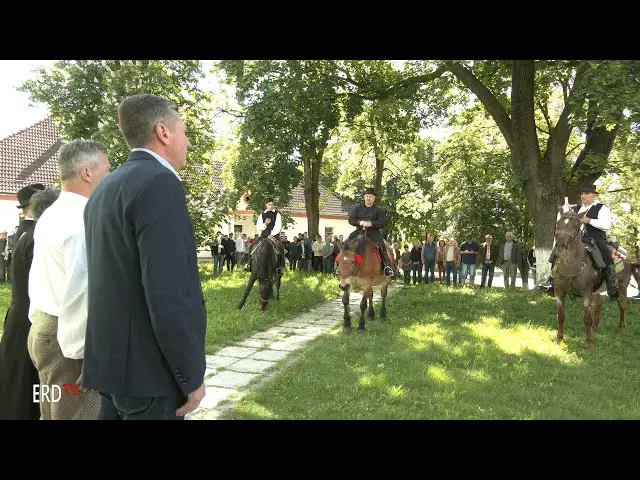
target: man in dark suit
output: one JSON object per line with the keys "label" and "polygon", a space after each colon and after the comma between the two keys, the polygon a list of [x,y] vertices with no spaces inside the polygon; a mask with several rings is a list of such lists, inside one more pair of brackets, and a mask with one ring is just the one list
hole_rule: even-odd
{"label": "man in dark suit", "polygon": [[180,419],[198,407],[204,395],[206,311],[199,276],[194,231],[188,214],[184,190],[176,171],[186,167],[187,150],[191,147],[176,105],[161,97],[143,94],[125,98],[118,108],[120,129],[131,151],[127,161],[107,177],[94,192],[85,209],[89,299],[83,375],[83,386],[102,394],[100,419]]}
{"label": "man in dark suit", "polygon": [[380,230],[386,226],[388,222],[385,209],[375,204],[377,194],[372,187],[365,190],[364,198],[364,202],[356,206],[352,211],[348,220],[350,225],[357,227],[349,236],[346,242],[351,243],[366,227],[368,236],[379,245],[382,255],[384,270],[384,275],[389,277],[394,276],[394,271],[391,265],[382,235]]}
{"label": "man in dark suit", "polygon": [[7,280],[10,281],[11,263],[14,249],[18,241],[23,234],[34,226],[34,221],[32,217],[31,206],[31,198],[34,193],[46,189],[45,185],[39,183],[35,183],[24,187],[18,191],[16,195],[18,202],[17,208],[22,210],[22,218],[16,230],[12,234],[7,237],[7,242],[5,246],[6,250],[6,260]]}

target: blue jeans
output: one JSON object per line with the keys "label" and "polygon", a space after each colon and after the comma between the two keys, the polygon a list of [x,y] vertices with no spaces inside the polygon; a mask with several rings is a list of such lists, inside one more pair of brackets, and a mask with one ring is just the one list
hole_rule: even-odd
{"label": "blue jeans", "polygon": [[175,411],[186,402],[186,398],[176,392],[175,395],[160,397],[128,397],[120,395],[106,394],[100,393],[101,397],[101,408],[98,420],[184,420],[184,416],[176,416]]}
{"label": "blue jeans", "polygon": [[[425,259],[425,277],[424,279],[425,283],[430,283],[428,282],[434,283],[435,281],[435,258],[430,258],[432,259]],[[430,278],[429,276],[430,273]]]}
{"label": "blue jeans", "polygon": [[453,285],[457,287],[458,281],[458,269],[454,262],[453,261],[450,261],[446,262],[446,274],[445,283],[448,287],[451,283],[451,273],[453,273]]}

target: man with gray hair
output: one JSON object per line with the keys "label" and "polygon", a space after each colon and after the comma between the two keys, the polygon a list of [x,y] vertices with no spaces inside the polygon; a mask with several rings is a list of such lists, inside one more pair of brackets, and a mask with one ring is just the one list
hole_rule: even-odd
{"label": "man with gray hair", "polygon": [[58,154],[58,166],[62,189],[58,199],[40,217],[34,229],[34,252],[28,287],[30,300],[29,315],[32,325],[28,339],[29,353],[38,372],[41,385],[47,387],[67,385],[69,395],[62,395],[56,403],[42,391],[40,398],[41,420],[76,419],[96,419],[99,411],[99,397],[96,392],[80,391],[87,319],[87,271],[83,213],[87,200],[99,184],[109,173],[110,167],[107,148],[99,141],[79,139],[62,146]]}
{"label": "man with gray hair", "polygon": [[191,145],[185,133],[185,125],[175,104],[161,97],[143,94],[125,98],[118,107],[120,129],[131,151],[126,162],[111,174],[98,188],[87,204],[85,211],[89,296],[89,308],[83,376],[85,386],[101,393],[100,419],[112,420],[172,419],[183,420],[186,414],[197,408],[204,396],[206,310],[199,275],[194,232],[187,208],[184,190],[176,171],[186,167],[187,152]]}

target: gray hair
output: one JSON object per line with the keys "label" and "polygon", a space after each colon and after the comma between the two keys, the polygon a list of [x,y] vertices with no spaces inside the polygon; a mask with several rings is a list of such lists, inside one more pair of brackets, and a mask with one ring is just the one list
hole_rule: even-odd
{"label": "gray hair", "polygon": [[155,135],[155,126],[159,123],[164,123],[173,131],[175,124],[179,117],[179,110],[177,104],[162,97],[149,94],[139,94],[125,98],[120,104],[118,108],[118,116],[119,126],[122,133],[129,148],[142,148],[148,146]]}
{"label": "gray hair", "polygon": [[48,188],[44,190],[40,190],[33,194],[31,198],[30,202],[32,209],[32,213],[34,220],[38,220],[38,219],[46,209],[52,205],[59,197],[60,191],[56,189]]}
{"label": "gray hair", "polygon": [[108,155],[108,150],[106,146],[99,141],[88,139],[77,139],[63,145],[59,150],[58,155],[58,163],[60,178],[62,182],[75,178],[78,174],[80,167],[89,167],[93,169],[99,167],[102,161],[101,154]]}

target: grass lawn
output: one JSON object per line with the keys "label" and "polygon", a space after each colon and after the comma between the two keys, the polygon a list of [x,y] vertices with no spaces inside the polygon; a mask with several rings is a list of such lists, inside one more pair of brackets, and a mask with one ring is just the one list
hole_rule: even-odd
{"label": "grass lawn", "polygon": [[418,285],[403,288],[388,299],[388,322],[367,322],[367,333],[344,335],[339,327],[312,342],[309,349],[264,387],[251,392],[223,415],[223,419],[640,419],[640,336],[638,303],[632,303],[627,313],[627,330],[617,333],[618,305],[605,299],[594,351],[586,351],[581,299],[568,300],[564,344],[555,344],[555,299],[524,290],[506,291],[500,288],[489,291],[476,289]]}
{"label": "grass lawn", "polygon": [[[201,269],[201,276],[206,305],[208,322],[206,339],[208,353],[212,353],[219,348],[237,340],[241,340],[254,332],[268,329],[269,327],[293,317],[313,307],[318,304],[337,297],[340,293],[337,276],[321,275],[311,275],[304,273],[286,271],[281,288],[280,302],[271,301],[265,313],[258,311],[258,285],[256,281],[243,310],[236,309],[250,275],[246,272],[234,273],[227,273],[214,277],[211,272],[212,264],[202,264]],[[2,284],[0,288],[0,314],[3,318],[0,322],[0,332],[2,332],[4,317],[9,305],[11,293],[10,285]]]}
{"label": "grass lawn", "polygon": [[9,307],[11,299],[11,288],[9,284],[5,282],[0,284],[0,333],[3,332],[5,316]]}

